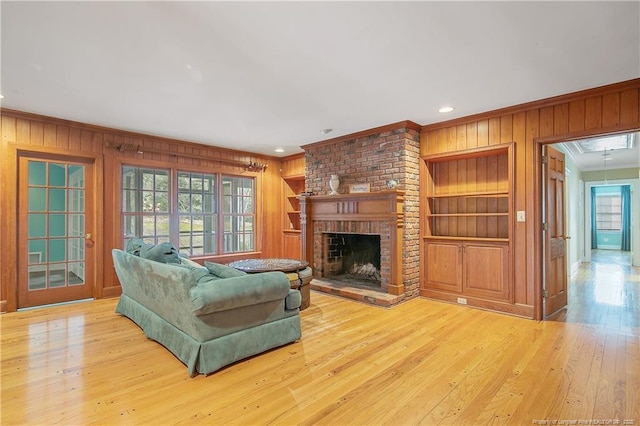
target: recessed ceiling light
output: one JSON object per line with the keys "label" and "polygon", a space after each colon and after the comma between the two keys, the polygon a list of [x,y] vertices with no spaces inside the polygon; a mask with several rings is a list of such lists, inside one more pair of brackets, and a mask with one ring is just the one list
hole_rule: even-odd
{"label": "recessed ceiling light", "polygon": [[0,99],[3,99],[4,97],[4,96],[0,94]]}
{"label": "recessed ceiling light", "polygon": [[282,153],[285,151],[283,148],[277,148],[276,147],[275,152]]}
{"label": "recessed ceiling light", "polygon": [[438,110],[440,113],[448,113],[453,111],[454,109],[454,108],[450,106],[446,106],[441,108]]}
{"label": "recessed ceiling light", "polygon": [[329,128],[321,130],[321,133],[325,135],[330,133],[334,130],[332,129]]}

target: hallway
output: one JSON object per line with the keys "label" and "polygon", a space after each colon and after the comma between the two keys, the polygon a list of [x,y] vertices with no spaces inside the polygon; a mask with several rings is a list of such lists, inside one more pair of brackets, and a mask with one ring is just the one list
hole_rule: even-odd
{"label": "hallway", "polygon": [[593,324],[627,334],[637,335],[640,324],[640,268],[631,266],[631,254],[627,252],[604,250],[592,250],[592,263],[582,263],[577,272],[570,277],[568,288],[568,306],[553,318],[552,321],[562,321],[570,323]]}

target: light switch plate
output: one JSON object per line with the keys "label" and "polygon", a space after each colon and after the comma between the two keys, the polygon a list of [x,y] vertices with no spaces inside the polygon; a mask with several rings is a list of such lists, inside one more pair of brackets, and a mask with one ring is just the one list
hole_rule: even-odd
{"label": "light switch plate", "polygon": [[525,211],[517,211],[517,222],[525,222]]}

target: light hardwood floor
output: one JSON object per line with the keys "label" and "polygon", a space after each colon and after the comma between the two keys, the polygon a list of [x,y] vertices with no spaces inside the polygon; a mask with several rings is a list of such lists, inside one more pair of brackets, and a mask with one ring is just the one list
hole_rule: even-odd
{"label": "light hardwood floor", "polygon": [[212,375],[189,378],[186,367],[160,345],[145,338],[139,328],[129,320],[113,313],[116,299],[100,300],[2,315],[1,424],[152,424],[398,424],[532,424],[557,421],[567,424],[640,424],[640,269],[624,265],[584,264],[570,284],[570,308],[549,321],[538,322],[424,299],[414,299],[388,310],[313,292],[311,307],[302,312],[303,337],[300,341],[228,367]]}

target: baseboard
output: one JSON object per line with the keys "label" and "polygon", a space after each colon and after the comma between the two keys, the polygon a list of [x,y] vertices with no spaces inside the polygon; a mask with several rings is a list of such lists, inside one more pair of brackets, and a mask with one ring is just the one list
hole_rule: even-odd
{"label": "baseboard", "polygon": [[103,288],[102,293],[102,298],[108,298],[119,297],[122,293],[122,288],[119,286],[115,286],[111,287],[107,287]]}
{"label": "baseboard", "polygon": [[583,259],[579,259],[579,260],[573,263],[570,268],[570,275],[571,275],[575,274],[578,270],[580,266],[583,263]]}
{"label": "baseboard", "polygon": [[420,288],[420,296],[425,297],[429,299],[456,304],[458,306],[464,306],[492,311],[530,319],[534,319],[534,307],[531,305],[526,305],[515,303],[503,302],[484,299],[473,297],[465,296],[466,304],[462,305],[457,301],[460,294],[456,294],[435,290]]}

